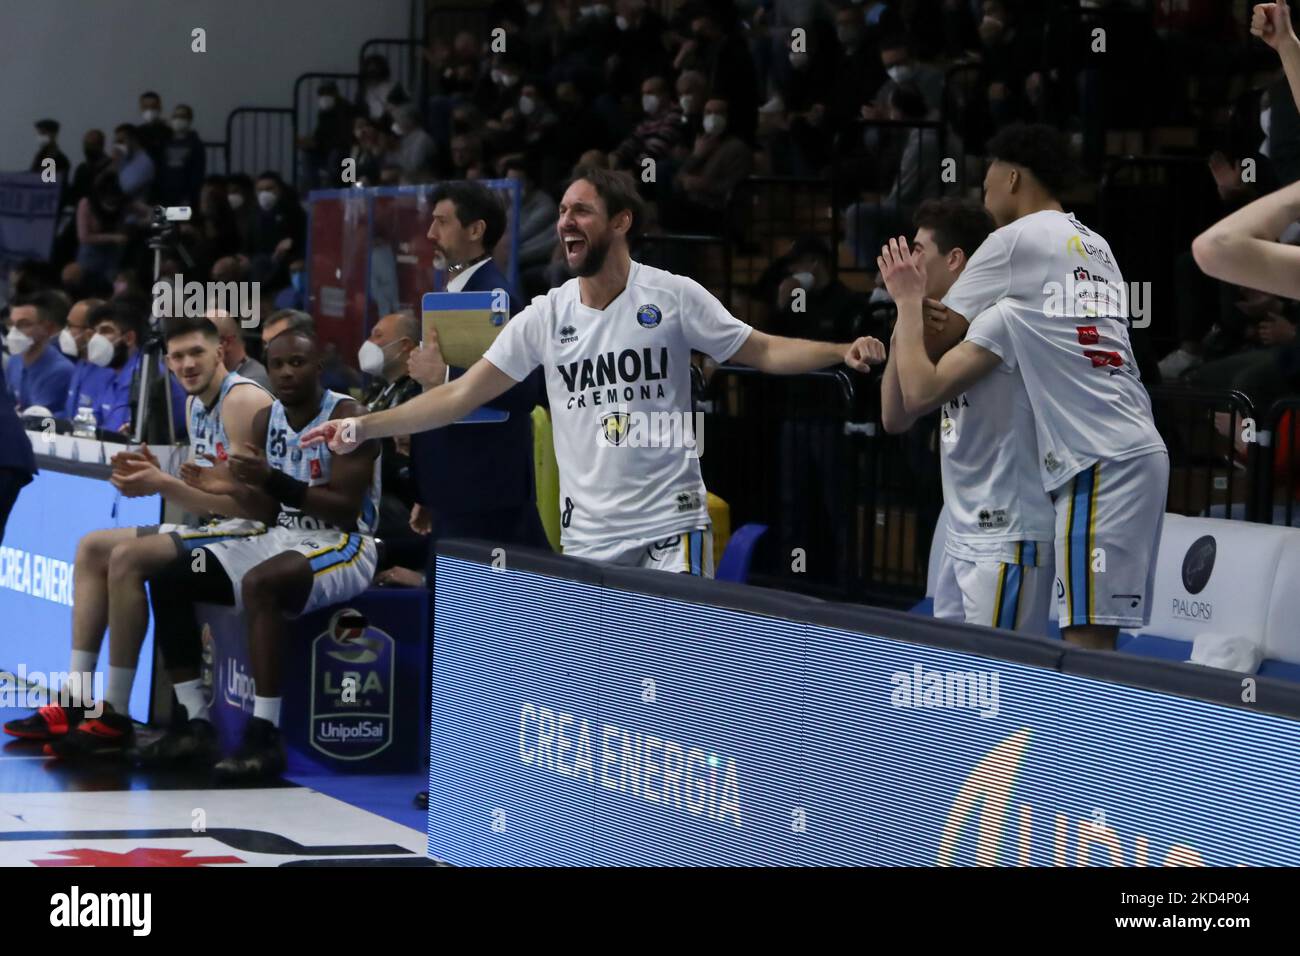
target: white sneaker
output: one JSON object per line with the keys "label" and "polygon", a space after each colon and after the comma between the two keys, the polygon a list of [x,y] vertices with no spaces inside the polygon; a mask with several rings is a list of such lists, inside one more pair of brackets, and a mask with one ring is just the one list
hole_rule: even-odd
{"label": "white sneaker", "polygon": [[1166,355],[1158,364],[1163,380],[1170,381],[1180,378],[1185,372],[1202,364],[1204,360],[1181,347]]}

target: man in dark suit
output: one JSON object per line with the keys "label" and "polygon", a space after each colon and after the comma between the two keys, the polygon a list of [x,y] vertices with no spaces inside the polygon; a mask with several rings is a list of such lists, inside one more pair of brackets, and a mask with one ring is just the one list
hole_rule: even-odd
{"label": "man in dark suit", "polygon": [[4,380],[3,366],[0,364],[0,541],[3,541],[5,525],[20,490],[32,480],[37,470],[31,444],[18,418],[13,401]]}
{"label": "man in dark suit", "polygon": [[[412,473],[420,506],[412,523],[438,537],[478,537],[502,543],[548,547],[536,509],[531,414],[543,394],[539,377],[535,375],[513,387],[475,415],[486,419],[413,435],[411,446]],[[446,292],[504,291],[512,317],[525,306],[490,256],[505,230],[506,216],[503,204],[489,188],[473,182],[453,182],[441,186],[432,194],[433,220],[428,235],[433,244],[436,268],[446,271]],[[436,341],[426,339],[409,360],[410,375],[426,387],[436,387],[461,375],[464,369],[447,366]]]}

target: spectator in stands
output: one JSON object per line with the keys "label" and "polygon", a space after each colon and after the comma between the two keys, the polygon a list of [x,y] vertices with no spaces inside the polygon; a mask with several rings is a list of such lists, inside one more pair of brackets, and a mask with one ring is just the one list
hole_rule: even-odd
{"label": "spectator in stands", "polygon": [[[883,243],[903,230],[921,201],[938,195],[941,187],[941,137],[938,129],[915,127],[907,132],[891,189],[884,197],[868,194],[844,211],[846,234],[858,267],[872,263]],[[888,119],[895,122],[920,121],[925,118],[925,103],[918,91],[910,86],[895,86],[892,91]],[[949,133],[948,153],[956,150],[953,134]]]}
{"label": "spectator in stands", "polygon": [[421,127],[417,112],[413,105],[408,103],[393,108],[392,113],[393,120],[391,130],[397,141],[395,148],[389,156],[389,163],[407,174],[433,169],[435,161],[435,147],[432,137]]}
{"label": "spectator in stands", "polygon": [[641,85],[641,108],[644,116],[629,135],[609,155],[610,168],[631,168],[636,172],[639,181],[643,181],[639,174],[646,168],[644,161],[649,158],[657,163],[670,157],[673,147],[682,140],[683,132],[682,114],[669,95],[669,87],[662,76],[647,78]]}
{"label": "spectator in stands", "polygon": [[499,118],[505,110],[513,107],[517,100],[523,77],[523,69],[519,61],[512,56],[503,53],[496,55],[492,66],[486,75],[482,76],[474,93],[473,102],[485,117]]}
{"label": "spectator in stands", "polygon": [[66,323],[70,302],[62,292],[53,288],[25,295],[20,295],[11,302],[9,328],[6,343],[10,357],[6,371],[8,386],[20,411],[30,407],[42,407],[57,416],[64,407],[74,368],[73,362],[60,351],[58,339]]}
{"label": "spectator in stands", "polygon": [[526,297],[529,293],[545,291],[545,268],[552,258],[557,242],[555,230],[557,205],[554,199],[538,187],[532,174],[530,161],[521,155],[507,159],[503,165],[504,176],[519,182],[521,193],[519,215],[519,245],[517,253],[517,266]]}
{"label": "spectator in stands", "polygon": [[983,17],[978,26],[981,47],[980,54],[984,67],[989,109],[995,124],[999,127],[1028,118],[1034,103],[1041,104],[1043,91],[1043,52],[1040,37],[1030,30],[1021,30],[1013,6],[1006,0],[984,0]]}
{"label": "spectator in stands", "polygon": [[252,380],[270,392],[271,386],[267,370],[263,364],[248,354],[240,323],[224,310],[210,309],[205,315],[212,320],[217,329],[220,343],[223,347],[223,362],[227,370]]}
{"label": "spectator in stands", "polygon": [[691,154],[678,168],[673,185],[673,192],[661,205],[661,222],[673,230],[710,234],[725,234],[727,204],[735,187],[750,174],[753,162],[752,151],[746,143],[729,131],[728,103],[716,97],[707,101],[703,118],[703,132],[696,138]]}
{"label": "spectator in stands", "polygon": [[239,251],[248,252],[253,248],[259,211],[256,199],[253,180],[245,173],[236,173],[227,178],[227,201],[232,211],[239,240]]}
{"label": "spectator in stands", "polygon": [[830,342],[849,341],[868,334],[880,337],[882,330],[868,330],[868,301],[864,295],[852,291],[832,275],[831,251],[827,243],[818,236],[805,236],[797,240],[783,261],[785,275],[777,289],[771,334]]}
{"label": "spectator in stands", "polygon": [[383,55],[371,54],[362,61],[361,84],[356,105],[358,113],[365,115],[386,127],[391,124],[391,109],[407,102],[409,98],[404,89],[392,79],[388,61]]}
{"label": "spectator in stands", "polygon": [[59,335],[60,350],[75,363],[62,410],[52,409],[57,416],[72,419],[83,405],[94,409],[96,395],[111,374],[107,367],[113,356],[113,343],[95,332],[90,320],[95,310],[103,304],[103,300],[95,298],[77,301],[68,312],[66,328]]}
{"label": "spectator in stands", "polygon": [[683,16],[689,20],[691,37],[682,43],[673,64],[676,69],[686,68],[697,69],[706,76],[710,95],[726,100],[729,105],[733,133],[748,143],[754,143],[759,96],[754,61],[731,0],[709,0],[686,10]]}
{"label": "spectator in stands", "polygon": [[296,310],[279,310],[274,312],[263,321],[261,335],[263,345],[267,344],[278,335],[286,331],[305,331],[315,337],[315,322],[311,315],[304,311]]}
{"label": "spectator in stands", "polygon": [[57,288],[58,282],[58,275],[49,262],[35,259],[25,259],[12,266],[8,278],[8,294],[11,300],[17,296],[27,295],[40,291]]}
{"label": "spectator in stands", "polygon": [[275,294],[274,305],[275,310],[286,309],[299,310],[305,308],[306,296],[304,265],[303,259],[297,259],[289,263],[289,276],[290,284]]}
{"label": "spectator in stands", "polygon": [[100,173],[90,190],[90,194],[79,201],[76,214],[77,237],[79,242],[77,262],[84,277],[93,277],[101,281],[112,281],[117,273],[128,238],[124,228],[126,198],[120,186],[116,173],[110,169]]}
{"label": "spectator in stands", "polygon": [[146,201],[150,198],[156,173],[154,161],[142,145],[137,128],[128,124],[122,124],[115,129],[115,139],[113,149],[113,170],[128,202]]}
{"label": "spectator in stands", "polygon": [[925,116],[938,116],[942,109],[945,79],[942,71],[925,63],[919,62],[913,54],[905,37],[900,34],[883,39],[880,48],[880,61],[887,78],[877,91],[871,103],[862,108],[862,118],[872,120],[888,118],[894,91],[900,86],[906,84],[919,91],[925,102]]}
{"label": "spectator in stands", "polygon": [[593,149],[602,150],[601,165],[608,163],[604,153],[610,145],[609,130],[589,107],[585,95],[577,81],[565,79],[557,83],[555,89],[555,105],[559,128],[564,134],[555,138],[553,150],[543,157],[542,186],[553,193],[560,183],[567,177],[583,152]]}
{"label": "spectator in stands", "polygon": [[300,167],[302,171],[304,187],[307,191],[319,187],[332,188],[342,183],[342,160],[348,156],[353,143],[355,112],[351,104],[341,97],[336,82],[327,79],[317,87],[317,108],[315,125],[311,133],[298,138],[297,145],[301,153]]}
{"label": "spectator in stands", "polygon": [[669,74],[670,58],[663,42],[663,34],[667,24],[657,11],[648,8],[646,0],[616,0],[614,23],[617,31],[611,50],[605,62],[605,75],[609,94],[616,100],[628,97],[636,93],[646,78]]}
{"label": "spectator in stands", "polygon": [[839,60],[835,68],[835,85],[828,105],[830,122],[839,127],[857,120],[861,115],[862,107],[868,103],[871,92],[878,89],[887,80],[878,50],[867,42],[867,29],[858,4],[840,8],[835,15],[836,36],[840,46]]}
{"label": "spectator in stands", "polygon": [[704,75],[697,70],[685,70],[678,76],[676,84],[677,103],[682,115],[684,127],[683,142],[692,143],[702,130],[704,105],[708,98],[708,91]]}
{"label": "spectator in stands", "polygon": [[542,86],[536,83],[529,82],[523,85],[515,108],[519,117],[519,148],[526,150],[548,150],[552,148],[557,134],[568,135],[568,130],[560,131],[558,117],[548,102]]}
{"label": "spectator in stands", "polygon": [[102,130],[92,129],[87,131],[83,138],[83,161],[77,165],[73,173],[70,192],[66,198],[74,205],[90,194],[91,188],[98,175],[110,166],[111,162],[105,150],[105,138]]}
{"label": "spectator in stands", "polygon": [[482,138],[476,134],[463,134],[453,137],[451,145],[449,179],[469,179],[478,172],[482,157]]}
{"label": "spectator in stands", "polygon": [[219,175],[206,176],[200,189],[198,206],[191,226],[197,253],[205,263],[212,263],[221,258],[236,254],[240,247],[240,238],[235,214],[230,205],[227,178]]}
{"label": "spectator in stands", "polygon": [[384,161],[384,155],[382,139],[378,125],[368,117],[358,116],[353,121],[353,143],[350,154],[355,173],[355,184],[363,186],[373,186],[379,183]]}
{"label": "spectator in stands", "polygon": [[37,151],[28,171],[39,173],[44,172],[46,159],[53,160],[56,182],[62,187],[71,168],[69,159],[60,149],[57,140],[60,127],[59,123],[52,119],[42,119],[35,123],[37,146]]}
{"label": "spectator in stands", "polygon": [[187,104],[178,104],[173,111],[170,127],[170,135],[161,148],[161,161],[157,178],[157,201],[164,206],[197,206],[206,170],[205,148],[198,134],[192,129],[193,111]]}
{"label": "spectator in stands", "polygon": [[155,92],[147,91],[139,96],[140,122],[135,128],[139,143],[155,165],[161,164],[163,146],[171,137],[171,130],[163,117],[161,97]]}
{"label": "spectator in stands", "polygon": [[[383,439],[380,514],[377,534],[387,545],[384,565],[377,583],[422,587],[424,580],[422,572],[412,569],[425,567],[428,548],[427,541],[411,529],[410,522],[416,502],[416,495],[410,472],[410,436]],[[382,411],[404,403],[422,392],[422,386],[409,376],[408,362],[410,355],[419,345],[421,334],[419,321],[409,309],[381,317],[358,352],[358,366],[372,381],[364,399],[368,412]]]}
{"label": "spectator in stands", "polygon": [[257,178],[256,191],[259,211],[255,242],[251,257],[254,277],[276,288],[287,281],[287,262],[302,255],[306,224],[305,216],[295,192],[273,171],[265,171]]}

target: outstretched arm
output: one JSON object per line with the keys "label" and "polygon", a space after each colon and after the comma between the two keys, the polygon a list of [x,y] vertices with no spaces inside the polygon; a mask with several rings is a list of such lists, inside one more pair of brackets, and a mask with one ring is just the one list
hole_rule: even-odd
{"label": "outstretched arm", "polygon": [[870,366],[885,361],[884,344],[872,337],[863,337],[851,343],[828,343],[770,335],[754,329],[736,353],[732,356],[732,360],[771,374],[800,374],[844,363],[859,371],[868,371]]}
{"label": "outstretched arm", "polygon": [[1300,218],[1300,183],[1295,183],[1244,206],[1205,231],[1192,244],[1193,257],[1204,273],[1220,280],[1292,299],[1300,299],[1300,248],[1278,243],[1277,238],[1288,225]]}
{"label": "outstretched arm", "polygon": [[1278,52],[1288,81],[1293,99],[1300,107],[1300,41],[1294,32],[1287,0],[1279,0],[1279,2],[1256,4],[1253,9],[1250,32]]}
{"label": "outstretched arm", "polygon": [[305,432],[299,440],[305,448],[325,441],[333,453],[342,454],[350,453],[366,440],[414,433],[443,427],[461,419],[470,412],[505,392],[517,382],[485,359],[480,359],[463,376],[416,397],[394,408],[369,415],[332,420]]}

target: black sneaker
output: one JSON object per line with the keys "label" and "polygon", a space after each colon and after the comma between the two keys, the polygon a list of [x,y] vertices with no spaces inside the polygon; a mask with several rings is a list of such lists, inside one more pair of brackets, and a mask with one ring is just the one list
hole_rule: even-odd
{"label": "black sneaker", "polygon": [[98,717],[87,716],[63,737],[56,738],[45,745],[45,754],[63,758],[113,756],[123,754],[135,745],[134,724],[129,716],[118,714],[103,704],[103,713]]}
{"label": "black sneaker", "polygon": [[84,708],[68,706],[48,705],[38,709],[35,713],[28,717],[9,721],[3,725],[4,732],[14,737],[27,740],[48,741],[65,735],[84,719]]}
{"label": "black sneaker", "polygon": [[149,769],[180,766],[195,766],[210,767],[218,759],[218,749],[215,729],[211,723],[204,719],[193,719],[180,726],[169,729],[163,736],[149,744],[135,749],[131,755],[138,766]]}
{"label": "black sneaker", "polygon": [[230,782],[279,777],[286,768],[286,755],[279,728],[264,719],[253,717],[247,725],[241,745],[235,754],[223,759],[215,765],[214,769],[218,778]]}

